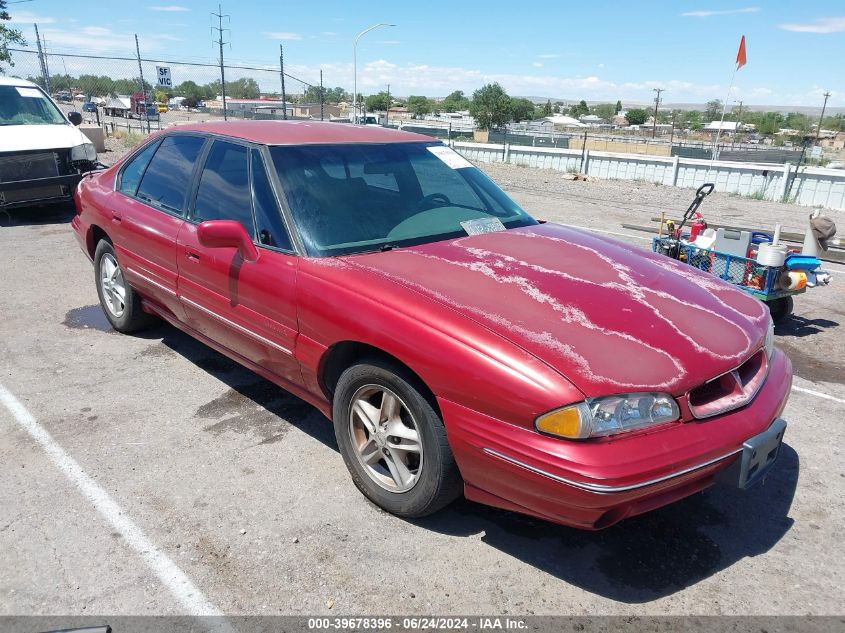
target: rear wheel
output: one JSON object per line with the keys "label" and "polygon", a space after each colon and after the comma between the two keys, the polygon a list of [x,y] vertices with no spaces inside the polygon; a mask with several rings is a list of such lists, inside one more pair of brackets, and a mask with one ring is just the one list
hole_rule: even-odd
{"label": "rear wheel", "polygon": [[792,296],[785,296],[767,302],[773,322],[780,323],[793,313],[794,302]]}
{"label": "rear wheel", "polygon": [[421,517],[437,511],[461,494],[462,482],[446,437],[445,428],[439,416],[423,393],[424,389],[410,373],[378,359],[370,359],[347,369],[340,377],[335,393],[333,415],[336,438],[342,455],[354,482],[361,492],[381,508],[402,517]]}
{"label": "rear wheel", "polygon": [[95,279],[101,306],[107,318],[115,330],[124,333],[133,332],[148,326],[154,321],[153,317],[142,310],[140,297],[126,281],[123,271],[118,262],[113,246],[109,241],[104,239],[98,243],[94,256]]}

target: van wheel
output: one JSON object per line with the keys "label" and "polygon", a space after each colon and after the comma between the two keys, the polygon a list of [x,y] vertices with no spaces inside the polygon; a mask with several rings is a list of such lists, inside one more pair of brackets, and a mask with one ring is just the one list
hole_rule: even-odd
{"label": "van wheel", "polygon": [[127,282],[118,261],[112,244],[107,240],[102,240],[98,243],[95,253],[94,262],[96,286],[101,306],[107,318],[114,329],[123,333],[129,333],[147,327],[154,321],[153,317],[142,310],[140,297]]}
{"label": "van wheel", "polygon": [[779,323],[785,320],[788,316],[792,314],[794,305],[794,301],[792,296],[785,296],[767,302],[773,322],[775,323]]}
{"label": "van wheel", "polygon": [[423,388],[409,372],[378,359],[368,359],[347,369],[340,377],[335,392],[333,411],[335,433],[340,451],[355,484],[363,494],[380,507],[396,515],[409,518],[425,516],[442,508],[461,494],[462,482],[447,439],[443,422],[428,400],[422,394]]}

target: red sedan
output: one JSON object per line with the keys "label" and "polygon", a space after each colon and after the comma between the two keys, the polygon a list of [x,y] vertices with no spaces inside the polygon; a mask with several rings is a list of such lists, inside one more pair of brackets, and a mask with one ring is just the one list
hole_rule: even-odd
{"label": "red sedan", "polygon": [[786,424],[780,417],[791,386],[791,362],[774,346],[771,320],[765,305],[722,281],[671,260],[592,233],[535,221],[480,171],[448,147],[428,137],[378,128],[306,122],[248,122],[187,125],[153,136],[112,168],[85,177],[78,187],[73,225],[81,246],[94,263],[96,285],[105,314],[117,331],[131,332],[160,317],[320,409],[334,424],[339,449],[356,485],[372,502],[400,516],[419,517],[443,507],[463,492],[470,499],[586,529],[597,529],[695,493],[722,479],[745,488],[760,480],[775,461]]}

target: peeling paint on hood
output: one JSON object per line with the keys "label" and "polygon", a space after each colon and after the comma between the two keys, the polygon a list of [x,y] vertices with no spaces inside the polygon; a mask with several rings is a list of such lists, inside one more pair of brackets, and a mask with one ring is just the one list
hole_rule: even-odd
{"label": "peeling paint on hood", "polygon": [[588,396],[635,391],[663,391],[678,395],[738,365],[762,346],[768,321],[767,306],[721,280],[683,264],[602,236],[554,224],[547,224],[432,243],[373,255],[345,257],[346,261],[408,287],[457,311],[513,342],[556,369]]}

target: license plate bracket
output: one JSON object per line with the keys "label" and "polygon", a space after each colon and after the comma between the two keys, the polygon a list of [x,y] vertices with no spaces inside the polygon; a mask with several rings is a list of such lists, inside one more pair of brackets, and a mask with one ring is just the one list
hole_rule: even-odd
{"label": "license plate bracket", "polygon": [[734,485],[744,490],[756,485],[764,478],[775,462],[779,453],[787,424],[785,420],[777,417],[770,426],[763,432],[750,438],[744,442],[740,456],[730,468],[720,474],[718,481]]}

